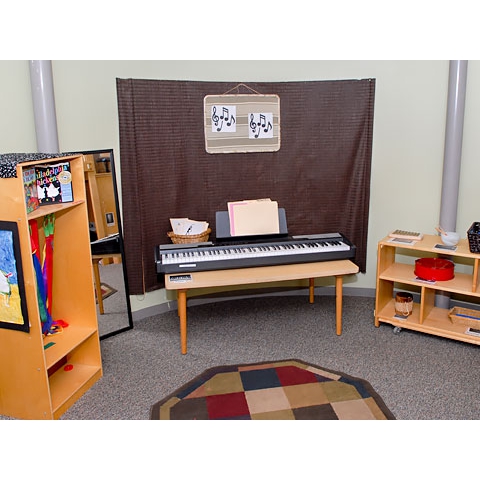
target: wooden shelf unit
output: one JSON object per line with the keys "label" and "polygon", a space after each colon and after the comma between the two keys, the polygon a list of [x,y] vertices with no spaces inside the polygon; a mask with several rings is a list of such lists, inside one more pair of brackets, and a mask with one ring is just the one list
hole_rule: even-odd
{"label": "wooden shelf unit", "polygon": [[[25,293],[30,331],[26,332],[0,328],[0,414],[23,419],[58,419],[97,381],[102,377],[102,368],[93,279],[83,166],[84,161],[81,155],[18,163],[17,168],[17,178],[0,178],[0,219],[17,223],[18,228]],[[40,251],[45,241],[42,231],[44,215],[55,213],[53,273],[52,320],[63,320],[69,324],[60,334],[43,337],[28,224],[29,220],[37,220],[39,227]],[[70,161],[74,202],[40,207],[27,215],[25,205],[22,172],[24,168],[39,164],[58,163],[62,161]]]}
{"label": "wooden shelf unit", "polygon": [[[479,278],[479,270],[480,254],[474,254],[470,252],[467,238],[460,240],[456,250],[452,252],[435,248],[435,245],[442,243],[440,237],[435,235],[424,235],[423,239],[410,245],[401,243],[392,242],[390,237],[386,237],[378,243],[377,259],[377,271],[375,313],[375,327],[379,326],[381,322],[388,323],[396,327],[408,329],[474,344],[480,345],[480,337],[465,333],[467,328],[465,325],[454,324],[448,316],[449,309],[435,307],[435,295],[441,291],[468,297],[474,303],[480,302]],[[455,275],[453,279],[446,281],[437,281],[433,283],[418,280],[414,272],[415,266],[413,260],[425,257],[436,257],[449,258],[455,263],[463,264],[472,273],[464,273],[455,269]],[[405,320],[395,316],[395,292],[401,289],[410,291],[419,295],[419,302],[414,302],[412,314]],[[411,264],[407,258],[411,256]]]}

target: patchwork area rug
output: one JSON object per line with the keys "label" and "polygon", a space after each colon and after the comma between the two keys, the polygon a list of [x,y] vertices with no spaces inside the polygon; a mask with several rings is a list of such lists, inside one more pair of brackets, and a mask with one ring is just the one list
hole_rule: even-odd
{"label": "patchwork area rug", "polygon": [[[102,299],[104,300],[112,295],[118,291],[114,288],[105,283],[102,282],[101,285]],[[96,298],[96,300],[98,304],[98,300]],[[96,289],[95,291],[95,296],[96,294]]]}
{"label": "patchwork area rug", "polygon": [[260,420],[264,419],[283,420],[352,420],[356,419],[375,420],[395,420],[394,416],[377,393],[367,381],[291,358],[290,360],[265,363],[217,367],[209,369],[167,397],[151,407],[150,418],[154,420],[212,420],[219,419]]}

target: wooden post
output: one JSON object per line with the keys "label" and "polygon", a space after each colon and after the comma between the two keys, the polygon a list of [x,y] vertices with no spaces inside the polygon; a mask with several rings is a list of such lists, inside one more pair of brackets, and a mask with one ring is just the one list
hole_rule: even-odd
{"label": "wooden post", "polygon": [[187,351],[187,316],[186,318],[187,310],[187,290],[183,289],[177,291],[177,295],[178,311],[180,319],[180,327],[181,349],[181,353],[186,355]]}
{"label": "wooden post", "polygon": [[336,334],[341,336],[342,332],[342,305],[343,283],[343,277],[340,275],[335,277],[336,279]]}

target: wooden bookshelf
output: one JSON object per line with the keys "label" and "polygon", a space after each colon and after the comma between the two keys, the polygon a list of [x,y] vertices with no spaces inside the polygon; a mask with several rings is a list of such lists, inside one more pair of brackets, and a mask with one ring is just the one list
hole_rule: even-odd
{"label": "wooden bookshelf", "polygon": [[[18,227],[25,296],[30,327],[28,332],[0,328],[0,414],[23,419],[59,419],[102,375],[102,368],[90,250],[90,244],[83,165],[83,155],[17,163],[17,178],[0,178],[0,220],[16,222]],[[52,320],[62,320],[68,324],[60,334],[43,336],[29,231],[29,220],[37,220],[40,229],[46,214],[55,214],[52,309]],[[43,206],[27,215],[24,195],[22,170],[32,165],[56,163],[70,161],[74,202]],[[40,242],[44,244],[45,238],[40,235]]]}

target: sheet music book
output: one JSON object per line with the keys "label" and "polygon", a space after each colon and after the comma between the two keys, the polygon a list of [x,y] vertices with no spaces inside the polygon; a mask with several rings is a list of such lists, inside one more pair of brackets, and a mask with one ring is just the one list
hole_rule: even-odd
{"label": "sheet music book", "polygon": [[222,241],[230,241],[237,240],[240,238],[249,239],[262,237],[262,239],[273,238],[279,238],[288,236],[288,229],[286,216],[286,212],[284,208],[278,208],[279,234],[259,235],[249,236],[245,237],[231,236],[230,231],[230,223],[228,211],[216,211],[216,223],[215,227],[216,239]]}
{"label": "sheet music book", "polygon": [[246,200],[227,203],[230,223],[230,235],[235,237],[238,236],[243,236],[277,234],[279,233],[278,203],[269,199],[258,199],[254,200]]}

